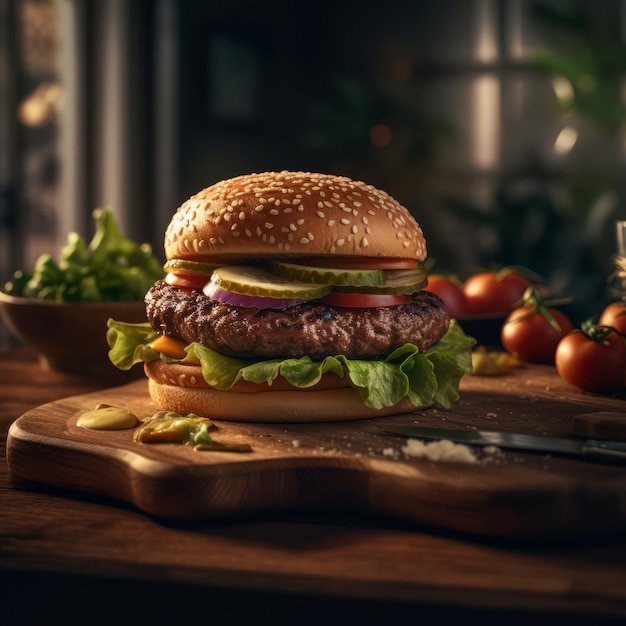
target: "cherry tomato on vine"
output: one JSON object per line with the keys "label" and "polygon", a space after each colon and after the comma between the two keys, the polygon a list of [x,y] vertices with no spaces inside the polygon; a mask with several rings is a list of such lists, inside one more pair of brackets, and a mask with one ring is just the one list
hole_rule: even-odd
{"label": "cherry tomato on vine", "polygon": [[487,314],[508,314],[522,298],[525,292],[531,285],[531,280],[518,271],[508,268],[504,268],[497,271],[487,271],[474,274],[466,279],[463,288],[472,315]]}
{"label": "cherry tomato on vine", "polygon": [[514,310],[508,315],[502,327],[501,334],[501,342],[504,349],[523,361],[537,363],[554,363],[556,349],[561,339],[572,330],[573,326],[569,318],[559,310],[530,302]]}
{"label": "cherry tomato on vine", "polygon": [[428,284],[423,290],[435,293],[442,300],[446,309],[452,318],[457,318],[466,317],[469,313],[469,305],[463,291],[461,283],[452,278],[442,274],[433,274],[428,276]]}
{"label": "cherry tomato on vine", "polygon": [[601,314],[597,325],[608,326],[613,328],[623,335],[626,335],[626,303],[619,301],[618,302],[614,302],[607,305]]}
{"label": "cherry tomato on vine", "polygon": [[626,378],[626,344],[623,337],[612,328],[590,324],[583,324],[583,328],[570,331],[559,343],[555,355],[555,363],[557,371],[564,381],[581,389],[592,392],[607,392],[617,390],[624,387]]}

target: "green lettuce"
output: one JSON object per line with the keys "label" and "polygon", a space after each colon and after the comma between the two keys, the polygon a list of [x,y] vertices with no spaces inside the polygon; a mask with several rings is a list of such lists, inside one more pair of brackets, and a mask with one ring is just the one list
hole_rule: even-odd
{"label": "green lettuce", "polygon": [[308,357],[264,360],[260,361],[227,357],[198,343],[188,344],[185,358],[176,359],[153,350],[150,345],[158,336],[148,323],[133,324],[109,319],[107,335],[110,361],[119,369],[128,370],[136,364],[160,359],[167,363],[183,363],[200,365],[206,382],[215,389],[228,390],[240,380],[270,385],[280,376],[296,387],[305,389],[316,384],[324,374],[330,372],[347,379],[358,392],[366,406],[376,409],[395,405],[407,396],[415,406],[430,406],[436,403],[447,408],[459,399],[458,386],[462,377],[471,371],[471,351],[476,339],[466,336],[456,320],[451,320],[450,328],[439,342],[422,354],[414,344],[408,343],[397,349],[383,360],[359,360],[349,359],[342,355],[330,356],[321,361],[313,361]]}

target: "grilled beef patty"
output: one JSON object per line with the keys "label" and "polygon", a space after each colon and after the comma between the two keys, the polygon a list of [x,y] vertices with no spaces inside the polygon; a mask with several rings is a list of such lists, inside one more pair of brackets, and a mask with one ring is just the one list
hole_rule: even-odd
{"label": "grilled beef patty", "polygon": [[393,307],[363,308],[345,308],[315,303],[306,303],[280,310],[252,308],[222,304],[197,291],[186,291],[159,280],[147,294],[145,299],[148,321],[157,332],[182,339],[187,342],[197,342],[228,356],[248,358],[297,358],[307,355],[316,362],[330,355],[343,355],[351,359],[370,359],[383,358],[395,349],[406,343],[413,343],[423,352],[440,339],[448,329],[450,318],[437,295],[422,290],[413,296],[413,302]]}

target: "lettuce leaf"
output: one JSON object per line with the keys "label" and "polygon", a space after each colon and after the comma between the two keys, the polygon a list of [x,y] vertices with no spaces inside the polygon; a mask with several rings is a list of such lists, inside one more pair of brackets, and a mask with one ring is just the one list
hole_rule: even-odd
{"label": "lettuce leaf", "polygon": [[430,406],[436,403],[447,408],[459,399],[458,388],[461,377],[471,371],[471,349],[476,342],[474,338],[465,335],[456,320],[452,320],[448,332],[439,342],[422,354],[414,344],[407,343],[383,359],[370,361],[349,359],[342,355],[329,356],[320,362],[312,361],[309,357],[255,361],[228,357],[197,343],[191,343],[186,348],[186,357],[175,359],[153,350],[150,345],[158,336],[148,323],[133,324],[109,319],[107,335],[110,361],[119,369],[127,370],[139,363],[160,359],[167,363],[179,362],[200,365],[206,382],[211,386],[221,390],[228,390],[240,380],[271,385],[280,375],[296,387],[305,389],[316,384],[324,374],[330,372],[347,379],[359,393],[365,405],[377,409],[395,405],[407,396],[417,406]]}

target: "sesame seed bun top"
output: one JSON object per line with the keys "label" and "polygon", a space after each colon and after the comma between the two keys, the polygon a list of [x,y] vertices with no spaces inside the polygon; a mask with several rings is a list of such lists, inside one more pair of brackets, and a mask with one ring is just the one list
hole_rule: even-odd
{"label": "sesame seed bun top", "polygon": [[345,177],[315,173],[282,171],[251,174],[224,180],[204,189],[190,198],[179,207],[166,230],[164,246],[166,259],[184,259],[211,262],[237,262],[255,258],[328,255],[407,258],[422,261],[426,258],[426,244],[421,228],[407,209],[385,192],[365,183]]}

